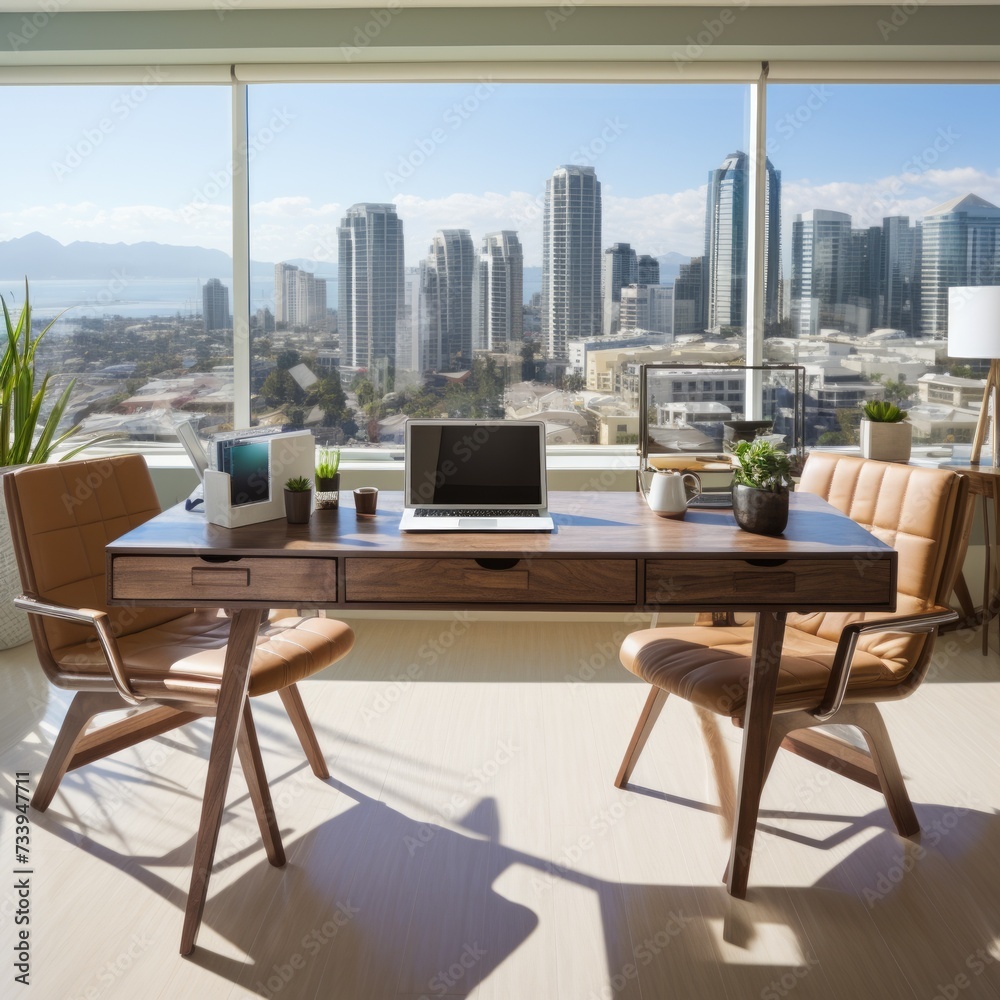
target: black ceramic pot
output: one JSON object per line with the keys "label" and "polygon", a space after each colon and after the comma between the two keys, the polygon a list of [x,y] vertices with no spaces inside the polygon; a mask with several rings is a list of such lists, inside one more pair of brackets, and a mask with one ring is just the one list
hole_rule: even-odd
{"label": "black ceramic pot", "polygon": [[284,498],[286,517],[287,522],[291,524],[304,524],[309,523],[312,507],[312,490],[302,491],[292,491],[284,489]]}
{"label": "black ceramic pot", "polygon": [[732,487],[733,510],[736,521],[740,528],[749,532],[767,535],[780,535],[786,527],[789,508],[789,492],[775,493],[737,484]]}

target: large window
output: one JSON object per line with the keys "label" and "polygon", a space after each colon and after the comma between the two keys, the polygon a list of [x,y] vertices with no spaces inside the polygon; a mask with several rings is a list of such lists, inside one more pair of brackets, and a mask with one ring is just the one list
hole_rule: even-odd
{"label": "large window", "polygon": [[231,423],[233,394],[230,88],[165,86],[155,68],[140,83],[118,86],[11,87],[3,93],[11,121],[4,156],[4,194],[0,212],[0,289],[14,315],[22,308],[28,277],[35,332],[56,318],[40,349],[39,368],[76,381],[67,418],[82,421],[85,433],[116,433],[154,451],[158,441],[176,446],[176,424],[189,419],[205,434]]}
{"label": "large window", "polygon": [[249,88],[251,222],[253,415],[260,422],[306,424],[326,441],[384,445],[400,442],[406,415],[544,417],[552,445],[635,442],[636,401],[620,384],[635,359],[701,361],[718,346],[716,356],[742,357],[746,299],[748,87],[741,85],[532,85],[484,80],[458,84],[256,85]]}
{"label": "large window", "polygon": [[[40,362],[76,384],[71,415],[93,432],[115,431],[140,442],[173,441],[176,423],[189,418],[205,434],[232,422],[234,392],[249,392],[252,421],[310,427],[322,441],[365,447],[398,443],[406,415],[544,417],[550,444],[631,444],[638,422],[633,382],[637,364],[745,363],[751,246],[748,84],[519,84],[482,80],[448,84],[251,84],[248,89],[250,369],[233,372],[232,189],[231,88],[166,86],[151,69],[149,79],[128,86],[7,87],[7,106],[47,127],[5,160],[6,194],[0,213],[0,289],[16,312],[29,276],[36,323],[58,316]],[[767,156],[763,174],[762,303],[765,361],[806,366],[806,445],[854,443],[859,402],[884,396],[909,406],[917,442],[960,443],[971,438],[981,394],[982,360],[947,356],[949,287],[1000,284],[1000,149],[989,125],[997,85],[768,85]],[[720,387],[721,404],[738,401]]]}
{"label": "large window", "polygon": [[989,123],[999,94],[996,85],[815,85],[774,85],[768,88],[768,154],[781,175],[781,222],[783,254],[780,318],[764,348],[767,359],[804,363],[808,374],[807,444],[856,444],[861,401],[885,397],[908,408],[915,441],[935,445],[968,442],[975,428],[982,395],[983,360],[948,357],[948,289],[1000,283],[1000,142]]}

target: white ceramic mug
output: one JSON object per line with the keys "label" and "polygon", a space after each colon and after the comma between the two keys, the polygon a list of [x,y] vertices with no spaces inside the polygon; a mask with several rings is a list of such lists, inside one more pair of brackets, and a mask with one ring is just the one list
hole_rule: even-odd
{"label": "white ceramic mug", "polygon": [[[647,499],[650,509],[660,516],[670,518],[681,519],[685,516],[688,504],[703,490],[700,478],[696,473],[690,472],[682,474],[675,471],[658,471],[653,474]],[[689,499],[686,490],[686,482],[691,480],[694,496]]]}

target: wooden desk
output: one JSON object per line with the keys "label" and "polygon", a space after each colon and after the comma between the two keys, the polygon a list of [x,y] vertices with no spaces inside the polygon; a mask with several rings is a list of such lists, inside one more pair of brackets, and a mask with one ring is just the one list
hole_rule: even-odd
{"label": "wooden desk", "polygon": [[[1000,581],[1000,468],[990,465],[954,464],[947,462],[940,466],[967,476],[970,482],[969,495],[973,504],[978,496],[981,500],[985,548],[985,560],[982,604],[978,609],[974,606],[964,574],[959,573],[955,588],[964,616],[959,622],[944,627],[941,631],[982,626],[982,652],[985,657],[989,651],[989,624],[1000,612],[1000,583],[994,584],[994,574]],[[991,517],[990,506],[992,500],[993,531],[991,536],[990,521]]]}
{"label": "wooden desk", "polygon": [[683,522],[655,517],[637,493],[551,493],[550,504],[558,530],[551,534],[400,534],[401,494],[379,494],[379,514],[365,519],[349,508],[316,512],[307,526],[275,521],[237,529],[220,528],[176,506],[107,546],[109,604],[224,606],[233,612],[232,634],[222,682],[181,946],[183,955],[193,950],[204,904],[249,677],[249,664],[261,608],[285,605],[324,608],[347,614],[354,609],[502,609],[598,611],[698,611],[716,609],[756,612],[754,659],[745,720],[737,808],[728,879],[729,892],[742,898],[747,888],[748,857],[734,845],[753,842],[754,829],[740,805],[759,800],[786,614],[791,611],[894,611],[896,590],[896,553],[837,510],[811,494],[794,494],[788,527],[780,539],[749,534],[736,527],[731,511],[690,511]]}

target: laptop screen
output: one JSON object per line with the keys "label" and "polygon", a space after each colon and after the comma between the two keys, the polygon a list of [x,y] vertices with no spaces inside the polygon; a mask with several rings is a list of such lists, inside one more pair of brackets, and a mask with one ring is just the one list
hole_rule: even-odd
{"label": "laptop screen", "polygon": [[544,504],[544,425],[539,422],[410,421],[407,426],[406,506],[439,505],[453,507],[485,506],[496,507],[519,506],[540,506]]}

